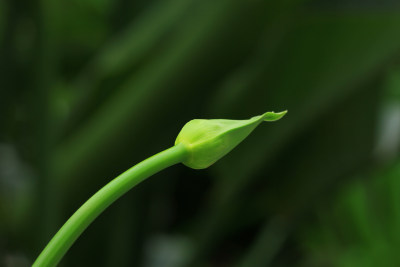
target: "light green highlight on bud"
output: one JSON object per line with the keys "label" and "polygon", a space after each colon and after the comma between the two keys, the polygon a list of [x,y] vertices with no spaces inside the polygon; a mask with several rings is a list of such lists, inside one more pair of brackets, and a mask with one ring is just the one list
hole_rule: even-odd
{"label": "light green highlight on bud", "polygon": [[194,169],[203,169],[208,167],[227,154],[241,142],[263,121],[276,121],[282,118],[287,112],[287,111],[277,113],[273,112],[267,112],[263,114],[247,120],[237,120],[215,119],[205,120],[207,119],[194,119],[185,124],[178,136],[175,142],[175,145],[183,143],[188,151],[188,155],[183,164]]}

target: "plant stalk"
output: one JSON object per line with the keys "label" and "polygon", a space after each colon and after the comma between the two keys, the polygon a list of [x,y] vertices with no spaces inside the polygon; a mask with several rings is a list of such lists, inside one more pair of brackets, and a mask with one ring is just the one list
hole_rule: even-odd
{"label": "plant stalk", "polygon": [[183,144],[178,144],[151,157],[139,163],[117,177],[110,182],[96,193],[79,208],[60,229],[44,249],[33,264],[33,267],[49,267],[56,266],[68,250],[87,227],[110,205],[132,188],[150,176],[168,167],[184,161],[187,155],[187,150]]}

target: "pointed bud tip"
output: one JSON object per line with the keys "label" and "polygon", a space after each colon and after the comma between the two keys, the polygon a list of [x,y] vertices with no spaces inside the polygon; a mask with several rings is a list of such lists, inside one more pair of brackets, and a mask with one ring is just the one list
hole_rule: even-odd
{"label": "pointed bud tip", "polygon": [[276,113],[272,111],[273,112],[267,112],[262,115],[264,121],[268,121],[270,122],[279,120],[283,117],[285,116],[288,111],[286,109],[285,111],[279,112]]}
{"label": "pointed bud tip", "polygon": [[181,143],[185,145],[188,155],[186,159],[183,163],[187,166],[194,169],[203,169],[213,164],[233,149],[240,143],[263,121],[276,121],[282,118],[287,112],[287,111],[277,113],[273,112],[267,112],[263,114],[247,120],[235,120],[213,119],[212,120],[198,119],[192,120],[186,123],[178,135],[175,144]]}

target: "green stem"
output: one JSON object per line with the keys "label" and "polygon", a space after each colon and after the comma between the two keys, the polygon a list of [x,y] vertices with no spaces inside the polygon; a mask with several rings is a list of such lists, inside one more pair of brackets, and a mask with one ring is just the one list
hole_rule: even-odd
{"label": "green stem", "polygon": [[187,155],[187,151],[183,144],[179,144],[161,152],[139,163],[117,177],[101,189],[95,194],[78,209],[62,227],[48,244],[33,264],[33,267],[48,267],[55,266],[84,230],[89,226],[91,222],[116,200],[136,185],[152,175],[170,166],[184,161]]}

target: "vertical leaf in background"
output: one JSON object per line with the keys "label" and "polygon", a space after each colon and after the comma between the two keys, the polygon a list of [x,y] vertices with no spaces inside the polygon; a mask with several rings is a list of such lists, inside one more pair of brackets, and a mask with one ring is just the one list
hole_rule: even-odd
{"label": "vertical leaf in background", "polygon": [[5,1],[1,1],[3,2],[0,2],[0,44],[4,43],[3,42],[4,34],[7,18],[7,5]]}
{"label": "vertical leaf in background", "polygon": [[55,79],[57,66],[58,51],[55,45],[55,39],[56,27],[51,22],[55,19],[56,15],[53,11],[55,5],[50,1],[35,1],[34,12],[35,24],[37,31],[37,38],[35,39],[34,48],[35,53],[33,57],[32,68],[32,85],[33,91],[27,94],[31,99],[32,116],[30,121],[31,125],[35,125],[33,133],[34,137],[34,145],[35,157],[34,162],[36,170],[37,180],[36,188],[38,197],[37,202],[39,218],[37,222],[38,227],[36,232],[37,238],[36,248],[45,243],[50,235],[57,227],[55,218],[59,215],[59,211],[56,207],[58,198],[52,188],[57,184],[52,175],[52,154],[54,150],[54,143],[53,118],[50,106],[51,100],[51,86]]}

